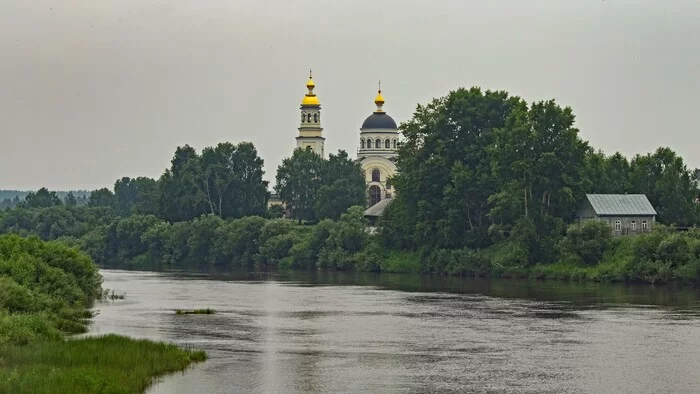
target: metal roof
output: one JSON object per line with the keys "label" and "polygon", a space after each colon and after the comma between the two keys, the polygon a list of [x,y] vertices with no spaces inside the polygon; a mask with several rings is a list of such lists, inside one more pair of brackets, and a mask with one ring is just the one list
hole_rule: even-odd
{"label": "metal roof", "polygon": [[390,199],[385,199],[380,201],[376,204],[364,211],[364,216],[377,217],[381,216],[384,211],[389,204],[392,200],[392,199],[388,198]]}
{"label": "metal roof", "polygon": [[596,214],[600,216],[655,216],[657,213],[647,198],[645,194],[587,194],[586,196]]}

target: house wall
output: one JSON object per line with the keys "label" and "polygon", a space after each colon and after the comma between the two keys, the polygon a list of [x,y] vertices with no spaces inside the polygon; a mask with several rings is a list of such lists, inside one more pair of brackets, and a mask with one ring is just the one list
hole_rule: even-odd
{"label": "house wall", "polygon": [[[619,236],[622,235],[633,235],[652,231],[655,223],[655,216],[606,216],[604,217],[595,217],[587,218],[581,217],[581,220],[599,220],[607,222],[611,227],[613,231],[613,235]],[[621,230],[617,232],[615,224],[618,219],[621,223]],[[646,231],[642,227],[642,222],[646,220],[648,225]],[[632,221],[636,222],[636,230],[632,230]]]}

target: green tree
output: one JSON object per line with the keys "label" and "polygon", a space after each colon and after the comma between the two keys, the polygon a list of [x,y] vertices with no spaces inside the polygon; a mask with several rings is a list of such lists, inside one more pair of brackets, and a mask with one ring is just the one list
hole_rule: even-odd
{"label": "green tree", "polygon": [[42,186],[36,193],[32,192],[29,193],[21,204],[21,206],[29,208],[35,208],[48,207],[62,205],[61,199],[57,196],[56,192],[50,191],[46,188]]}
{"label": "green tree", "polygon": [[700,217],[699,205],[695,203],[695,199],[698,194],[698,188],[693,178],[693,174],[684,163],[682,158],[669,148],[660,148],[652,154],[635,156],[631,163],[631,171],[630,178],[633,192],[646,194],[650,201],[657,211],[659,221],[668,224],[675,224],[681,226],[692,226],[699,223]]}
{"label": "green tree", "polygon": [[113,192],[106,188],[102,188],[91,192],[89,200],[87,205],[90,207],[116,207],[117,201],[115,196]]}
{"label": "green tree", "polygon": [[133,179],[126,176],[115,182],[114,189],[118,213],[123,216],[127,216],[131,214],[157,214],[158,190],[158,186],[156,181],[150,178],[144,177],[140,177]]}
{"label": "green tree", "polygon": [[275,191],[279,194],[281,199],[291,210],[292,217],[300,221],[305,220],[315,220],[316,218],[314,210],[315,194],[322,185],[322,176],[323,160],[315,153],[309,149],[303,149],[299,148],[294,151],[292,157],[284,159],[277,171]]}
{"label": "green tree", "polygon": [[401,205],[393,209],[393,216],[404,214],[399,221],[401,228],[392,230],[394,234],[401,232],[409,234],[413,244],[430,247],[450,247],[477,246],[484,244],[486,231],[490,222],[488,197],[498,191],[499,183],[493,172],[490,151],[493,146],[497,131],[505,127],[512,112],[522,107],[522,100],[517,97],[511,97],[505,92],[482,91],[478,88],[465,89],[461,88],[424,106],[418,106],[411,120],[401,126],[405,139],[399,150],[398,174],[395,178],[396,196],[392,205]]}
{"label": "green tree", "polygon": [[78,205],[78,202],[76,198],[72,192],[69,192],[64,199],[64,204],[67,206],[74,207]]}
{"label": "green tree", "polygon": [[361,206],[365,204],[365,182],[360,165],[356,162],[350,159],[346,151],[340,150],[337,155],[330,154],[328,160],[323,162],[321,177],[322,185],[315,194],[314,209],[316,218],[320,219],[327,218],[338,220],[343,213],[351,206],[359,205]]}

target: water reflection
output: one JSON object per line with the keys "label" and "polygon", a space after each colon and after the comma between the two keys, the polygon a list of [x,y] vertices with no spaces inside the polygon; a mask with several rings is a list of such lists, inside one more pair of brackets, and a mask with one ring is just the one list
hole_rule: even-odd
{"label": "water reflection", "polygon": [[[318,273],[252,274],[248,273],[166,274],[104,271],[105,287],[128,293],[126,300],[99,305],[101,312],[91,329],[93,333],[116,332],[134,336],[166,340],[207,350],[211,359],[184,374],[172,375],[153,387],[152,393],[233,392],[697,392],[700,382],[695,366],[700,362],[700,296],[697,289],[496,280],[469,280],[397,275]],[[212,315],[174,315],[173,309],[211,307],[219,313]]]}

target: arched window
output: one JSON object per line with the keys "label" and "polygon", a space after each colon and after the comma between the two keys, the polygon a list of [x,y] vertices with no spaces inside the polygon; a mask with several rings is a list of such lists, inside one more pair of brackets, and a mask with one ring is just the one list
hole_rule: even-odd
{"label": "arched window", "polygon": [[304,123],[305,123],[305,120],[306,118],[304,113],[302,113],[301,116],[301,122]]}
{"label": "arched window", "polygon": [[314,114],[314,122],[318,122],[318,114]]}
{"label": "arched window", "polygon": [[380,149],[381,149],[382,145],[381,139],[377,139],[375,143],[375,148]]}
{"label": "arched window", "polygon": [[372,149],[372,139],[368,139],[367,142],[367,147],[368,149]]}
{"label": "arched window", "polygon": [[385,141],[385,149],[390,149],[390,141],[391,140],[387,139]]}
{"label": "arched window", "polygon": [[380,182],[380,172],[378,169],[374,169],[373,171],[372,169],[372,182]]}
{"label": "arched window", "polygon": [[361,139],[361,149],[365,149],[365,140],[363,139]]}
{"label": "arched window", "polygon": [[392,145],[393,149],[396,149],[397,148],[396,143],[396,139],[393,139],[392,141]]}
{"label": "arched window", "polygon": [[307,122],[311,122],[311,113],[308,113],[307,116]]}
{"label": "arched window", "polygon": [[381,189],[376,185],[371,185],[369,189],[369,205],[372,206],[376,204],[381,201]]}

